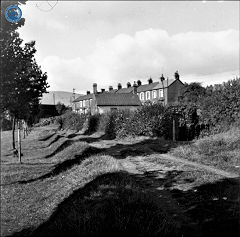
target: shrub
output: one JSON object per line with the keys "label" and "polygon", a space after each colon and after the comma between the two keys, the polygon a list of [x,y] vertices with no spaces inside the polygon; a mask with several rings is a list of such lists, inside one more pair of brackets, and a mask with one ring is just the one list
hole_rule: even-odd
{"label": "shrub", "polygon": [[12,128],[12,122],[9,120],[5,118],[3,118],[2,121],[2,131],[5,131],[13,129]]}
{"label": "shrub", "polygon": [[86,132],[84,132],[89,134],[90,133],[96,132],[98,129],[98,127],[100,119],[100,115],[98,114],[94,115],[90,115],[87,119],[87,122],[86,127],[87,125]]}
{"label": "shrub", "polygon": [[61,116],[59,116],[56,118],[56,122],[59,126],[59,129],[69,129],[78,131],[81,130],[86,119],[86,116],[74,113],[75,112],[68,111],[70,112],[67,112]]}

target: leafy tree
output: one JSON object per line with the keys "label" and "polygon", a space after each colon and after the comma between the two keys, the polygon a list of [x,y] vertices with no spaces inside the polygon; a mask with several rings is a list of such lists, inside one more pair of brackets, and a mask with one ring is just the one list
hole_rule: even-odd
{"label": "leafy tree", "polygon": [[41,69],[36,62],[34,55],[36,51],[35,46],[35,41],[30,42],[22,46],[23,40],[19,38],[19,34],[15,31],[24,24],[24,19],[22,19],[16,23],[7,22],[4,16],[5,8],[11,4],[25,4],[26,1],[12,1],[2,3],[1,12],[1,46],[1,56],[0,60],[1,66],[1,82],[0,86],[1,94],[0,101],[1,115],[7,110],[9,115],[13,117],[13,124],[12,128],[13,132],[13,149],[15,149],[15,140],[14,136],[15,124],[15,119],[21,119],[28,120],[36,110],[39,103],[39,99],[46,90],[48,86],[46,73],[42,73]]}
{"label": "leafy tree", "polygon": [[188,84],[186,83],[184,88],[183,89],[181,98],[181,102],[184,103],[191,103],[195,104],[199,102],[204,96],[206,94],[206,90],[202,85],[201,87],[201,83],[195,82]]}
{"label": "leafy tree", "polygon": [[59,115],[62,115],[67,109],[67,107],[62,103],[58,102],[56,105],[56,109]]}
{"label": "leafy tree", "polygon": [[227,127],[231,124],[236,123],[234,122],[240,121],[240,78],[237,78],[222,84],[218,89],[219,90],[214,90],[210,93],[203,99],[201,105],[202,115],[205,121],[209,122],[213,126],[218,126]]}
{"label": "leafy tree", "polygon": [[[1,1],[1,12],[0,35],[0,49],[1,53],[0,58],[0,74],[1,72],[0,81],[0,92],[1,90],[0,97],[0,123],[1,123],[7,108],[8,100],[9,97],[8,92],[11,87],[11,83],[14,77],[15,71],[14,62],[13,57],[14,59],[14,52],[11,47],[9,48],[8,46],[17,39],[19,34],[15,31],[20,27],[24,25],[26,19],[22,18],[17,22],[13,23],[8,22],[5,18],[5,9],[10,5],[18,5],[25,4],[26,0],[20,1]],[[15,123],[15,119],[13,119],[13,148],[15,148],[15,140],[14,135]]]}

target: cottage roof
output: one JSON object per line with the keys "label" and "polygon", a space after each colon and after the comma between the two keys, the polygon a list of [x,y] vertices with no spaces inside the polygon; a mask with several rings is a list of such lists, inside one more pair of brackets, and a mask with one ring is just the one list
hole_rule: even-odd
{"label": "cottage roof", "polygon": [[159,84],[159,82],[152,82],[154,83],[141,85],[137,88],[137,92],[143,92],[153,90],[153,88]]}
{"label": "cottage roof", "polygon": [[97,105],[100,106],[140,106],[141,104],[141,103],[138,96],[136,94],[128,93],[103,93],[101,94],[96,94],[95,96]]}
{"label": "cottage roof", "polygon": [[[162,83],[162,82],[154,82],[153,83],[147,84],[142,85],[138,86],[137,91],[138,93],[152,90],[163,88]],[[130,88],[123,88],[117,91],[116,93],[129,93],[133,91],[133,87],[128,87]],[[166,79],[163,83],[163,84],[165,88],[171,85],[175,80],[176,79]]]}
{"label": "cottage roof", "polygon": [[119,89],[116,93],[131,93],[133,91],[133,87],[129,87],[127,88],[123,88]]}
{"label": "cottage roof", "polygon": [[114,89],[110,91],[106,91],[103,93],[115,93],[119,90],[116,89]]}
{"label": "cottage roof", "polygon": [[166,88],[170,86],[175,80],[176,79],[166,79],[163,81],[163,85],[162,82],[158,82],[158,84],[153,88],[154,90],[157,89],[162,89],[164,84],[164,88]]}
{"label": "cottage roof", "polygon": [[78,102],[82,100],[86,100],[91,99],[93,98],[93,94],[86,94],[88,95],[84,95],[80,96],[73,101],[74,102]]}

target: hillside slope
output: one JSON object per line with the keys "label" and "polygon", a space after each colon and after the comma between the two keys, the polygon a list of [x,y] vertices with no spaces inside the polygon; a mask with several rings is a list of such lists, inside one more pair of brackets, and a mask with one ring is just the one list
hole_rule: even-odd
{"label": "hillside slope", "polygon": [[[59,102],[65,104],[67,106],[69,106],[73,95],[72,92],[60,91],[49,91],[49,93],[44,93],[41,102],[41,104],[54,104],[54,99],[56,104]],[[75,98],[76,98],[81,95],[79,94],[75,94]]]}

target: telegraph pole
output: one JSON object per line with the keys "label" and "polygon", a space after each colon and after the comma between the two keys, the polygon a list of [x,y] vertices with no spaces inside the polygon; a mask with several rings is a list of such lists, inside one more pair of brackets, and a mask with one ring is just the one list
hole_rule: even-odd
{"label": "telegraph pole", "polygon": [[53,102],[55,106],[55,93],[53,93]]}
{"label": "telegraph pole", "polygon": [[165,79],[162,73],[162,77],[161,75],[160,79],[162,83],[163,91],[163,100],[164,98],[163,102],[164,107],[165,105],[165,97],[164,84],[163,82]]}

